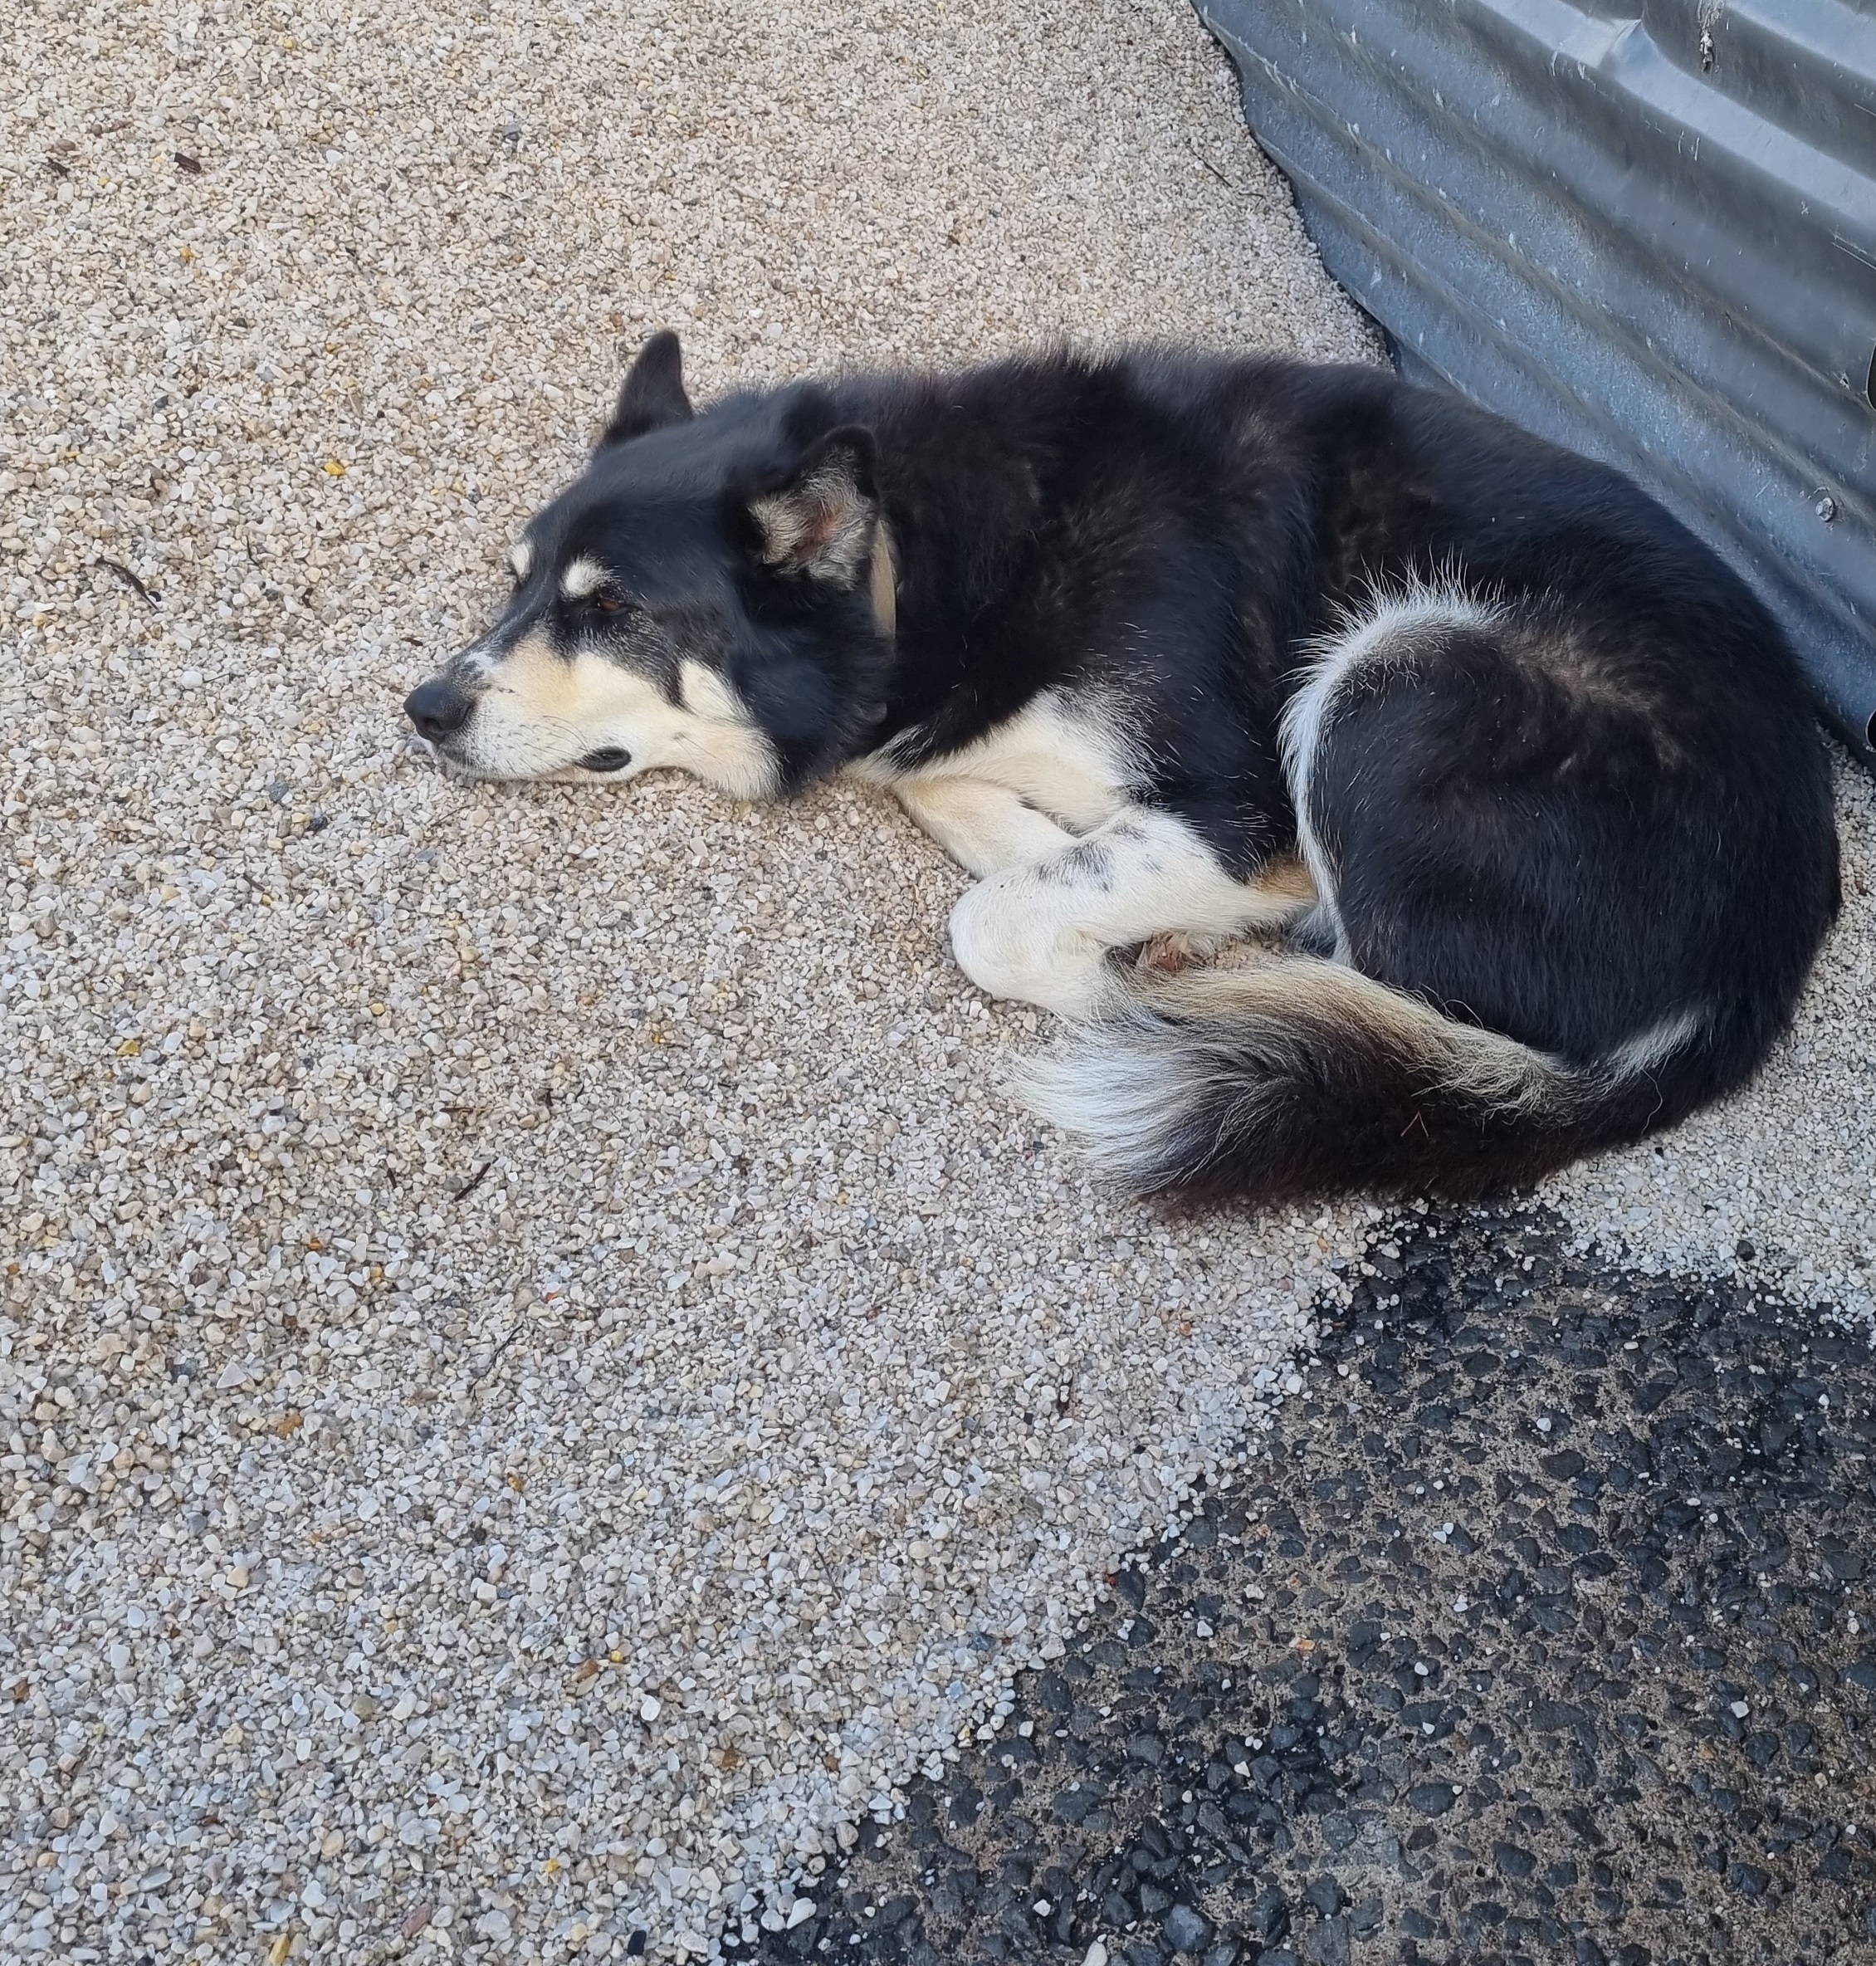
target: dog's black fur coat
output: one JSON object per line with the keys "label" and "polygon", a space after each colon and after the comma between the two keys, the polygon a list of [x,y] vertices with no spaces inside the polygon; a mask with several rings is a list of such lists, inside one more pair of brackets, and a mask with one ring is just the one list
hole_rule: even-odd
{"label": "dog's black fur coat", "polygon": [[[1314,754],[1307,799],[1322,856],[1334,870],[1341,963],[1460,1024],[1502,1034],[1551,1061],[1547,1092],[1488,1099],[1388,1025],[1314,1000],[1223,1024],[1147,1005],[1135,1023],[1209,1075],[1136,1179],[1191,1194],[1412,1187],[1467,1194],[1529,1178],[1585,1150],[1669,1123],[1749,1074],[1786,1022],[1839,897],[1828,764],[1781,630],[1739,577],[1628,481],[1463,403],[1365,369],[1141,353],[1102,361],[1055,355],[946,376],[864,376],[734,397],[694,416],[679,379],[675,342],[661,336],[640,359],[589,472],[534,522],[538,568],[596,554],[636,603],[711,621],[709,654],[770,736],[789,790],[868,753],[910,769],[954,753],[1050,690],[1125,702],[1141,804],[1176,814],[1240,878],[1298,845],[1279,724],[1317,645],[1401,582],[1444,582],[1488,600],[1489,622],[1434,621],[1397,658],[1353,670]],[[765,554],[752,506],[801,482],[809,458],[887,529],[897,563],[896,633],[883,633],[861,579]],[[1613,1062],[1638,1034],[1686,1014],[1691,1035],[1634,1070]],[[1321,911],[1302,933],[1322,953],[1331,932]]]}

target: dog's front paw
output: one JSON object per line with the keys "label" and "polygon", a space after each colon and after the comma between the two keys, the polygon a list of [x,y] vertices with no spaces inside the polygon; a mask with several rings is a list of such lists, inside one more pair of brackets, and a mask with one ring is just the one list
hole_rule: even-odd
{"label": "dog's front paw", "polygon": [[994,998],[1031,1003],[1069,1020],[1095,1015],[1107,992],[1103,953],[1097,944],[1079,930],[1053,922],[1028,883],[1018,874],[991,876],[966,892],[953,908],[948,926],[953,959],[974,984]]}

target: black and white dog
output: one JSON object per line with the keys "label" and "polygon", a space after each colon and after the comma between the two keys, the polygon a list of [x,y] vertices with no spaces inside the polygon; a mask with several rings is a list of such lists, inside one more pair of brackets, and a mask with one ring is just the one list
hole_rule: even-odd
{"label": "black and white dog", "polygon": [[[408,697],[407,713],[446,763],[471,775],[611,780],[677,766],[745,800],[784,796],[842,769],[887,786],[977,879],[950,921],[957,962],[986,991],[1048,1007],[1077,1029],[1029,1077],[1036,1103],[1139,1190],[1257,1199],[1351,1188],[1470,1195],[1529,1180],[1585,1152],[1668,1125],[1747,1076],[1785,1025],[1839,897],[1829,767],[1781,634],[1741,579],[1626,480],[1451,399],[1364,369],[1142,353],[1094,360],[1059,353],[949,375],[864,375],[732,396],[696,413],[668,333],[639,355],[587,471],[533,520],[513,549],[514,593],[499,624]],[[1251,963],[1191,961],[1247,934],[1274,944]]]}

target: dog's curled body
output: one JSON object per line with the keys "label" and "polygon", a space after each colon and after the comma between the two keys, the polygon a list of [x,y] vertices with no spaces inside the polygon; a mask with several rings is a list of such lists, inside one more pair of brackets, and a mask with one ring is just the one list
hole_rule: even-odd
{"label": "dog's curled body", "polygon": [[[532,522],[509,616],[428,690],[449,694],[437,747],[464,768],[515,776],[682,764],[740,793],[785,793],[840,767],[881,780],[979,879],[952,917],[953,950],[976,981],[1072,1019],[1064,1045],[1028,1073],[1031,1096],[1132,1187],[1192,1196],[1272,1197],[1354,1188],[1472,1195],[1528,1180],[1585,1152],[1668,1124],[1748,1075],[1786,1023],[1838,898],[1828,764],[1781,632],[1741,579],[1629,482],[1453,399],[1363,369],[1141,353],[1097,360],[1059,354],[944,376],[864,376],[734,399],[694,417],[667,336],[642,355],[589,472]],[[1280,938],[1264,960],[1169,976],[1128,958],[1160,937],[1209,945],[1251,931]],[[544,709],[531,722],[500,692],[535,669]]]}

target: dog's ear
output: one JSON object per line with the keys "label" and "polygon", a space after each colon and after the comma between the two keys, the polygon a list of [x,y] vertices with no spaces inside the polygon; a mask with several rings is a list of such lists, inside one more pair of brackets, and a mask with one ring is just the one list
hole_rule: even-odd
{"label": "dog's ear", "polygon": [[871,432],[857,425],[838,425],[812,438],[785,483],[753,499],[749,508],[760,536],[760,554],[765,565],[843,588],[853,588],[866,572],[874,540],[877,507],[875,485],[875,444]]}
{"label": "dog's ear", "polygon": [[646,342],[625,378],[611,417],[596,447],[602,449],[691,418],[696,414],[683,386],[679,336],[669,330],[658,331]]}

